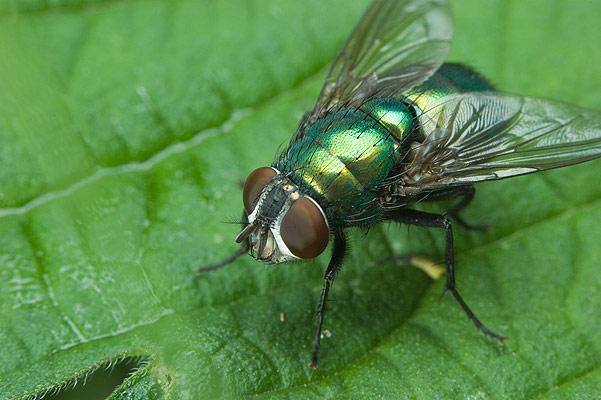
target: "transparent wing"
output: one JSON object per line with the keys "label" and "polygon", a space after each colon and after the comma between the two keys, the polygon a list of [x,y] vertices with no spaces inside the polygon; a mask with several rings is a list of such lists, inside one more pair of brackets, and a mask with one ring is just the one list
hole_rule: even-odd
{"label": "transparent wing", "polygon": [[452,36],[452,23],[447,0],[375,0],[362,17],[334,61],[310,118],[313,121],[344,106],[358,105],[374,94],[388,96],[394,93],[403,93],[424,81],[441,65],[448,53]]}
{"label": "transparent wing", "polygon": [[492,93],[470,93],[443,98],[420,116],[427,137],[423,143],[415,143],[408,156],[407,170],[393,179],[403,181],[409,194],[451,185],[468,184],[480,181],[499,179],[570,165],[593,159],[601,156],[601,112],[583,109],[573,105],[557,101]]}

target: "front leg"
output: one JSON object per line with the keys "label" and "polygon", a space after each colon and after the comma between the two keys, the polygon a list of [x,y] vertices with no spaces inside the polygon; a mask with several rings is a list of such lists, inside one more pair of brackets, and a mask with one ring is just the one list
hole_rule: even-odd
{"label": "front leg", "polygon": [[[227,258],[221,262],[211,265],[205,266],[201,266],[197,268],[196,273],[198,275],[203,274],[201,273],[215,270],[220,269],[228,265],[242,255],[247,253],[250,248],[250,239],[247,237],[241,241],[241,247],[231,255]],[[245,210],[243,210],[241,223],[243,227],[242,228],[241,233],[245,231],[248,227],[248,215]]]}
{"label": "front leg", "polygon": [[471,321],[485,334],[496,339],[502,343],[506,338],[489,330],[474,314],[458,292],[455,284],[453,234],[450,220],[443,215],[435,214],[408,209],[400,209],[392,213],[387,217],[398,222],[411,225],[427,227],[435,227],[444,228],[446,235],[445,264],[446,268],[446,289],[450,291],[461,306]]}
{"label": "front leg", "polygon": [[328,296],[330,286],[337,272],[340,268],[346,252],[347,242],[342,230],[335,231],[332,256],[324,276],[324,286],[321,293],[320,301],[317,312],[318,312],[318,321],[310,367],[316,369],[318,368],[318,354],[320,343],[323,320],[325,315]]}

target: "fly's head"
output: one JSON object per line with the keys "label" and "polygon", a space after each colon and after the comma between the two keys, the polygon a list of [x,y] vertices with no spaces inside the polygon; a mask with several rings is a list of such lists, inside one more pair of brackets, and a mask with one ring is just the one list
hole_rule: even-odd
{"label": "fly's head", "polygon": [[235,240],[240,243],[250,237],[251,251],[254,258],[269,263],[280,263],[286,261],[312,258],[317,256],[325,250],[329,237],[329,226],[323,210],[316,201],[300,192],[297,186],[273,168],[261,167],[252,172],[246,180],[243,193],[243,202],[248,218],[248,224],[241,232]]}

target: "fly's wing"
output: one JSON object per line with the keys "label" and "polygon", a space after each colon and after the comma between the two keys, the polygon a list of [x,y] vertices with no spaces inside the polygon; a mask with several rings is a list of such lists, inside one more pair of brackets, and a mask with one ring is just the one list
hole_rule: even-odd
{"label": "fly's wing", "polygon": [[309,118],[311,122],[345,106],[359,105],[373,95],[389,96],[394,93],[403,93],[424,81],[435,72],[447,56],[452,36],[452,23],[447,0],[375,0],[362,17],[334,61],[317,102]]}
{"label": "fly's wing", "polygon": [[414,143],[408,155],[406,168],[402,174],[392,178],[403,183],[409,193],[481,181],[500,179],[584,162],[601,156],[601,112],[583,109],[563,102],[496,93],[468,93],[444,98],[420,116],[425,135],[424,143]]}

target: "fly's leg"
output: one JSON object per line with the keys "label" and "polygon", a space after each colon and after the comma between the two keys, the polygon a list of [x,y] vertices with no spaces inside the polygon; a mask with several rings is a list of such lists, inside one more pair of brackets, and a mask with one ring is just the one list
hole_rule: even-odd
{"label": "fly's leg", "polygon": [[467,206],[473,200],[475,193],[475,188],[470,185],[459,186],[434,192],[428,195],[423,201],[435,201],[452,199],[458,197],[462,198],[454,205],[446,211],[445,215],[451,216],[458,224],[467,229],[472,230],[486,230],[489,228],[489,224],[474,225],[467,223],[458,213]]}
{"label": "fly's leg", "polygon": [[461,306],[471,321],[486,335],[498,340],[501,344],[506,338],[490,330],[477,318],[463,299],[456,288],[454,270],[454,253],[452,228],[449,219],[442,215],[429,213],[407,209],[394,212],[389,218],[401,223],[418,226],[444,228],[446,235],[445,264],[446,268],[446,290],[450,291]]}
{"label": "fly's leg", "polygon": [[[231,263],[235,260],[242,255],[247,253],[250,248],[250,240],[248,237],[242,241],[240,248],[230,256],[221,262],[212,265],[206,266],[201,266],[196,269],[196,274],[199,275],[205,272],[216,270],[224,267]],[[248,214],[244,210],[242,216],[243,227],[242,232],[248,224]]]}
{"label": "fly's leg", "polygon": [[220,269],[226,266],[231,263],[240,256],[247,253],[250,247],[249,238],[243,241],[242,246],[235,252],[230,256],[221,262],[211,265],[198,267],[196,271],[197,275],[200,275],[201,273],[215,270]]}
{"label": "fly's leg", "polygon": [[324,276],[324,286],[321,293],[320,301],[317,312],[318,316],[318,321],[310,366],[311,368],[318,369],[318,356],[323,322],[326,310],[329,289],[337,272],[340,268],[346,252],[347,242],[342,230],[335,233],[332,256]]}
{"label": "fly's leg", "polygon": [[447,210],[446,214],[452,217],[463,227],[467,229],[474,230],[487,230],[490,226],[487,224],[473,225],[466,222],[458,213],[469,204],[473,199],[475,194],[475,190],[473,186],[462,186],[466,189],[461,195],[462,197],[459,202]]}

